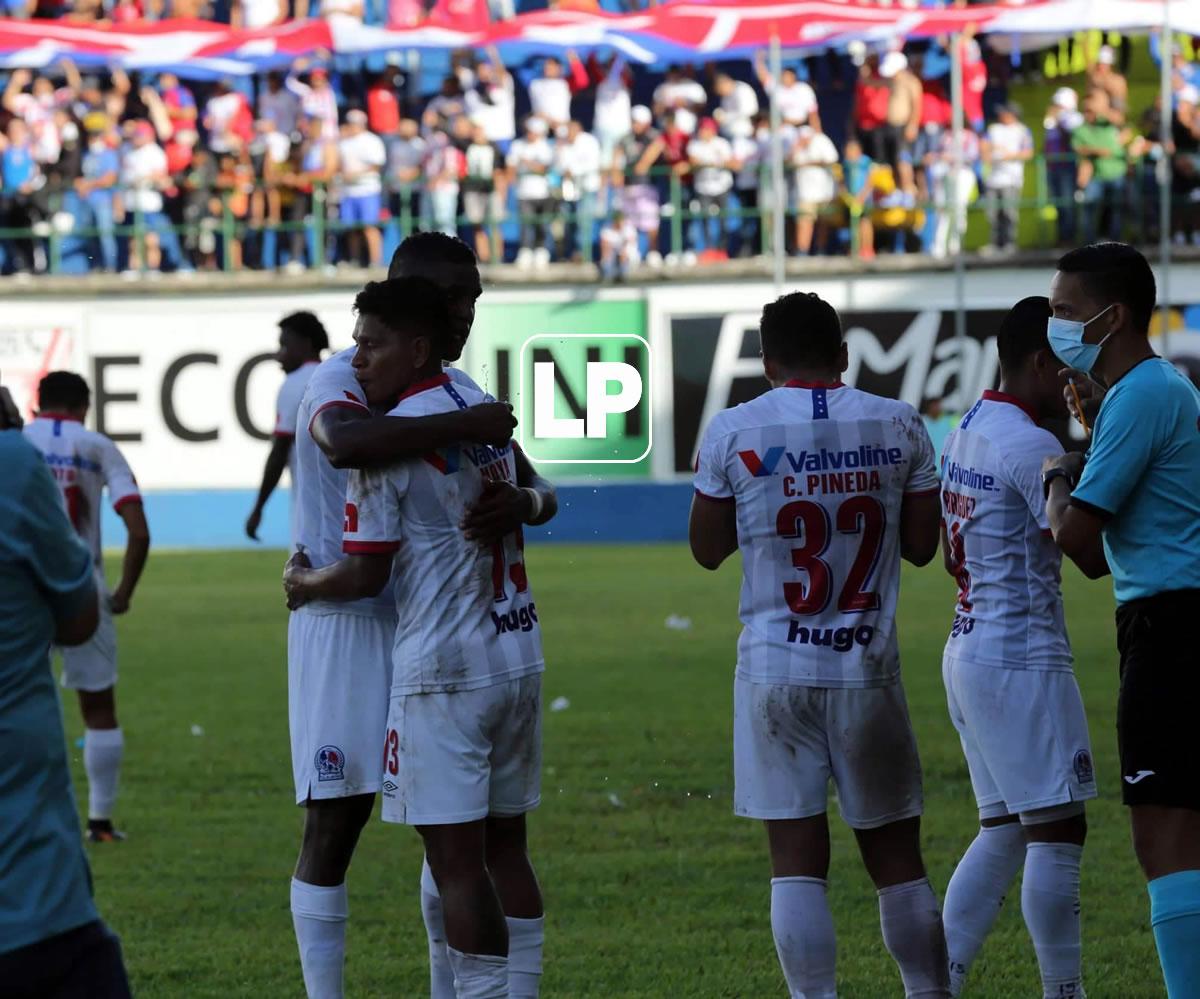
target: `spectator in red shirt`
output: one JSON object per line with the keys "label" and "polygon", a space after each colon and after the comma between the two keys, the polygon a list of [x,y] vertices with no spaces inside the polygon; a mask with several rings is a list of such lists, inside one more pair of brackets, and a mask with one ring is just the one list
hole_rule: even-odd
{"label": "spectator in red shirt", "polygon": [[181,84],[177,76],[171,72],[166,72],[159,75],[158,90],[171,123],[171,135],[182,129],[195,129],[198,116],[197,104],[192,92]]}
{"label": "spectator in red shirt", "polygon": [[366,103],[369,130],[379,135],[393,135],[398,129],[401,117],[400,110],[399,94],[404,77],[396,67],[388,67],[367,90]]}
{"label": "spectator in red shirt", "polygon": [[979,44],[974,38],[963,38],[962,43],[963,101],[965,121],[977,133],[983,131],[985,123],[983,107],[983,95],[986,88],[988,75]]}
{"label": "spectator in red shirt", "polygon": [[853,116],[853,132],[870,158],[877,162],[886,161],[887,115],[890,93],[890,84],[880,75],[878,55],[869,55],[859,71],[859,78],[856,85]]}

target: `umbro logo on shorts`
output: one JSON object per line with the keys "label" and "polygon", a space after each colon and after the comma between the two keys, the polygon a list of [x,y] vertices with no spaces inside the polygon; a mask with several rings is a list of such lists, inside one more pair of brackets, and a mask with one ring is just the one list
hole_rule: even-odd
{"label": "umbro logo on shorts", "polygon": [[390,780],[386,780],[382,786],[385,793],[393,793],[398,789],[398,785]]}
{"label": "umbro logo on shorts", "polygon": [[1127,783],[1133,785],[1138,783],[1148,777],[1155,775],[1155,771],[1149,770],[1139,770],[1136,775],[1132,776],[1125,775],[1124,779]]}

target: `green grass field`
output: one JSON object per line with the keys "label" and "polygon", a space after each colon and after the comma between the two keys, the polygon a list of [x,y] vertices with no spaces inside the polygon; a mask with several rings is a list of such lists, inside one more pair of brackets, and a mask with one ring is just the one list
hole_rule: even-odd
{"label": "green grass field", "polygon": [[[769,872],[762,828],[731,814],[731,699],[739,560],[713,575],[696,568],[683,546],[539,547],[529,552],[530,574],[541,614],[546,652],[545,700],[569,697],[570,709],[545,715],[543,805],[531,818],[533,850],[548,904],[545,997],[784,997],[769,927]],[[135,989],[139,996],[280,999],[303,996],[288,906],[288,886],[303,817],[294,805],[287,734],[285,620],[279,584],[282,552],[161,555],[152,559],[132,612],[120,623],[121,669],[118,702],[128,744],[118,816],[129,841],[91,849],[97,898],[103,914],[122,936]],[[1092,808],[1083,877],[1085,983],[1092,999],[1162,996],[1144,887],[1133,860],[1118,785],[1114,725],[1116,670],[1109,584],[1088,582],[1068,568],[1067,609],[1091,725],[1102,798]],[[925,768],[927,810],[924,828],[926,858],[939,896],[977,824],[966,769],[946,712],[940,677],[941,650],[950,616],[952,584],[937,566],[905,573],[900,616],[904,674]],[[367,828],[351,873],[347,990],[349,997],[414,997],[426,987],[425,940],[416,896],[421,852],[415,832],[375,821]],[[898,974],[881,944],[875,898],[847,830],[835,819],[831,898],[839,936],[839,994],[854,999],[901,996]],[[973,997],[1040,996],[1036,965],[1014,893],[973,972]],[[692,618],[688,632],[665,628],[670,613]],[[76,710],[67,704],[69,739],[81,734]],[[78,749],[74,749],[76,786],[84,790]]]}

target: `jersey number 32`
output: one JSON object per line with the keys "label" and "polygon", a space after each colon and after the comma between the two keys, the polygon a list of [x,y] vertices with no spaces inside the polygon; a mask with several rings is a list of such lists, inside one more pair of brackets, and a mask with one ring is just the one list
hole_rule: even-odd
{"label": "jersey number 32", "polygon": [[886,510],[875,497],[860,495],[849,498],[840,504],[831,524],[830,513],[820,504],[805,500],[789,502],[779,510],[776,520],[777,533],[784,538],[802,538],[802,546],[791,550],[792,565],[807,575],[807,581],[784,582],[783,590],[785,599],[793,614],[814,615],[822,613],[829,605],[835,584],[832,567],[824,558],[832,537],[833,526],[841,534],[861,536],[861,542],[838,595],[837,608],[840,613],[861,613],[877,610],[881,604],[878,592],[865,589],[878,561],[886,526]]}

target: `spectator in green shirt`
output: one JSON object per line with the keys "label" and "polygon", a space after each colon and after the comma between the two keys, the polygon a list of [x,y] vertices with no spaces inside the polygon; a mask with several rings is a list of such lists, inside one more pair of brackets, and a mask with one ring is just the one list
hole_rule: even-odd
{"label": "spectator in green shirt", "polygon": [[1126,148],[1130,135],[1112,122],[1109,100],[1103,91],[1094,91],[1085,98],[1083,113],[1084,122],[1074,130],[1071,140],[1072,148],[1079,159],[1077,179],[1077,199],[1084,205],[1084,243],[1094,243],[1103,218],[1105,238],[1116,241],[1121,237],[1123,203],[1128,163]]}

